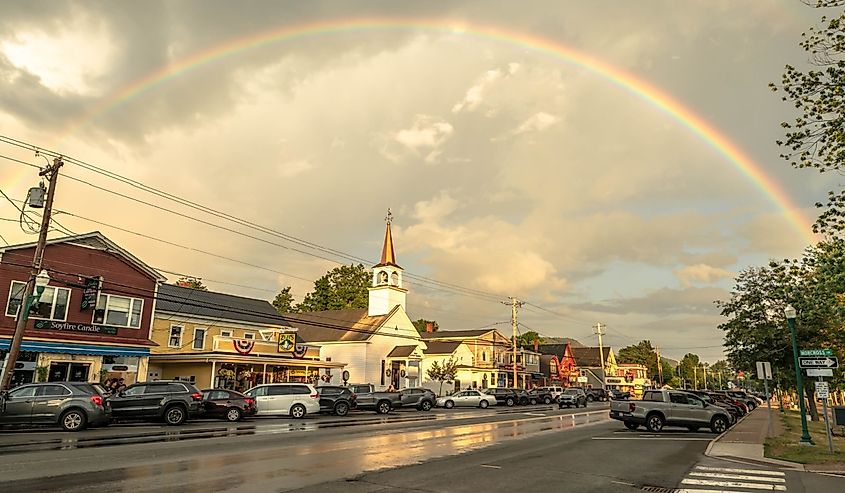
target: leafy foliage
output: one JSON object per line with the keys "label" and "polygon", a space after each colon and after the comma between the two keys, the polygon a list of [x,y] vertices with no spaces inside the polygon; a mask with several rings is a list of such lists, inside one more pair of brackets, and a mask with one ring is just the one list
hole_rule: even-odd
{"label": "leafy foliage", "polygon": [[357,265],[345,265],[334,268],[325,275],[315,281],[313,291],[307,294],[301,303],[296,306],[296,311],[305,312],[359,308],[368,308],[368,289],[371,285],[371,275],[361,263]]}
{"label": "leafy foliage", "polygon": [[426,372],[429,379],[440,382],[440,390],[438,395],[442,395],[443,383],[447,381],[453,381],[456,379],[458,370],[457,365],[457,361],[450,357],[450,358],[442,363],[434,361]]}
{"label": "leafy foliage", "polygon": [[177,286],[206,291],[208,290],[206,286],[202,283],[201,279],[188,277],[181,277],[176,283]]}
{"label": "leafy foliage", "polygon": [[273,306],[279,314],[292,313],[295,309],[293,303],[294,299],[291,293],[291,287],[287,286],[278,293],[272,302]]}
{"label": "leafy foliage", "polygon": [[[791,65],[786,65],[780,86],[770,83],[771,90],[783,92],[782,100],[790,103],[798,110],[799,115],[791,122],[781,122],[785,132],[785,139],[776,141],[782,149],[781,157],[797,168],[815,168],[820,172],[845,171],[845,11],[833,18],[822,17],[820,26],[802,34],[800,45],[809,55],[812,69],[804,70]],[[813,228],[816,233],[837,234],[845,233],[845,190],[829,191],[826,205],[818,202],[816,207],[825,208],[817,220]],[[817,7],[837,7],[845,3],[840,0],[819,0],[813,4]]]}
{"label": "leafy foliage", "polygon": [[517,339],[517,345],[524,347],[533,347],[534,341],[538,341],[540,345],[543,344],[544,340],[536,331],[527,331],[527,332],[520,334]]}
{"label": "leafy foliage", "polygon": [[[647,367],[649,377],[655,382],[659,383],[659,373],[657,352],[649,340],[643,340],[636,345],[628,346],[619,350],[617,357],[617,363],[632,363],[641,364]],[[674,373],[672,368],[666,360],[661,360],[664,384],[670,382]]]}
{"label": "leafy foliage", "polygon": [[439,326],[437,322],[433,320],[427,320],[421,318],[412,322],[414,326],[419,333],[425,333],[427,330],[427,324],[430,323],[433,325],[433,331],[436,332],[439,330]]}

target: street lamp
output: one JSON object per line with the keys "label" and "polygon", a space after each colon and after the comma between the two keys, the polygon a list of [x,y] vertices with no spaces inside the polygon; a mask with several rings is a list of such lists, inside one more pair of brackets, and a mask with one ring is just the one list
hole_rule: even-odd
{"label": "street lamp", "polygon": [[791,333],[792,344],[797,385],[797,389],[802,427],[802,435],[799,441],[799,445],[814,445],[808,431],[804,399],[804,394],[802,377],[799,362],[795,322],[797,313],[794,307],[788,305],[784,311]]}

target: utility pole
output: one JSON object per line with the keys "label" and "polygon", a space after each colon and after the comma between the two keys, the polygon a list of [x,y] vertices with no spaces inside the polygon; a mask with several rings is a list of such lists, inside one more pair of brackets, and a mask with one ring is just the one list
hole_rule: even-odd
{"label": "utility pole", "polygon": [[718,373],[719,383],[719,390],[722,390],[722,373],[721,369]]}
{"label": "utility pole", "polygon": [[512,388],[518,388],[517,381],[517,340],[518,334],[517,309],[523,305],[524,303],[513,297],[509,297],[510,301],[501,303],[512,306],[512,332],[513,330],[512,339],[512,364],[513,384]]}
{"label": "utility pole", "polygon": [[64,164],[61,157],[56,157],[51,165],[40,172],[38,176],[45,177],[49,181],[44,211],[31,269],[30,276],[26,284],[17,316],[15,331],[10,346],[0,383],[0,390],[7,390],[10,386],[11,380],[20,351],[32,298],[35,287],[36,278],[41,270],[43,257],[49,226],[59,169]]}
{"label": "utility pole", "polygon": [[694,373],[694,390],[698,390],[697,385],[697,371],[698,365],[697,365],[693,367]]}
{"label": "utility pole", "polygon": [[660,385],[662,387],[664,383],[663,378],[663,374],[662,361],[660,355],[660,350],[659,346],[656,346],[657,365],[658,369],[658,373]]}
{"label": "utility pole", "polygon": [[603,325],[598,321],[594,327],[595,332],[598,336],[599,347],[600,351],[600,361],[602,373],[602,388],[607,389],[606,382],[605,359],[604,358],[602,337],[603,335],[602,328],[603,330]]}

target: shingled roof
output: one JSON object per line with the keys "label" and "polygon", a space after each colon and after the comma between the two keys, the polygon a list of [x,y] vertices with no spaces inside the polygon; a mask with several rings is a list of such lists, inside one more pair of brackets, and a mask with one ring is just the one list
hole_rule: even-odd
{"label": "shingled roof", "polygon": [[285,321],[276,311],[270,303],[264,300],[243,297],[162,283],[159,288],[155,308],[156,312],[162,312],[213,319],[221,319],[279,326],[285,325]]}
{"label": "shingled roof", "polygon": [[428,355],[451,354],[460,346],[461,342],[457,341],[450,342],[448,341],[431,341],[426,343],[427,347],[423,352]]}
{"label": "shingled roof", "polygon": [[455,338],[478,337],[496,329],[489,328],[487,329],[461,330],[447,331],[423,332],[420,335],[422,339],[438,339]]}
{"label": "shingled roof", "polygon": [[594,367],[598,368],[602,367],[602,361],[606,361],[609,356],[610,348],[605,346],[603,349],[603,358],[601,355],[599,347],[584,347],[580,348],[571,348],[573,357],[578,367]]}
{"label": "shingled roof", "polygon": [[305,342],[360,341],[367,341],[395,311],[399,306],[398,304],[389,314],[377,316],[368,316],[368,308],[284,314],[287,325],[298,329],[298,334]]}

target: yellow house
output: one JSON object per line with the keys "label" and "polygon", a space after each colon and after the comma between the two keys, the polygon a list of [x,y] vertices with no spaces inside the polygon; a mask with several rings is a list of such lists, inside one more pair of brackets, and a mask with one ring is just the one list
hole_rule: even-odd
{"label": "yellow house", "polygon": [[[458,362],[458,372],[455,384],[455,388],[471,388],[510,387],[512,383],[512,371],[508,369],[511,356],[511,344],[509,340],[495,329],[489,329],[424,332],[420,337],[427,343],[459,343],[449,355],[456,359],[461,358]],[[426,350],[423,362],[423,367],[428,368],[427,360],[443,360],[443,355]],[[451,346],[436,344],[438,350],[447,349]],[[433,384],[423,383],[428,387],[433,388]]]}
{"label": "yellow house", "polygon": [[228,388],[242,391],[260,383],[297,382],[317,384],[333,371],[340,372],[346,364],[342,362],[327,362],[319,360],[319,348],[310,347],[297,337],[296,330],[286,325],[284,320],[267,301],[165,284],[160,286],[153,324],[152,340],[159,343],[150,356],[148,380],[177,380],[190,381],[200,388]]}

